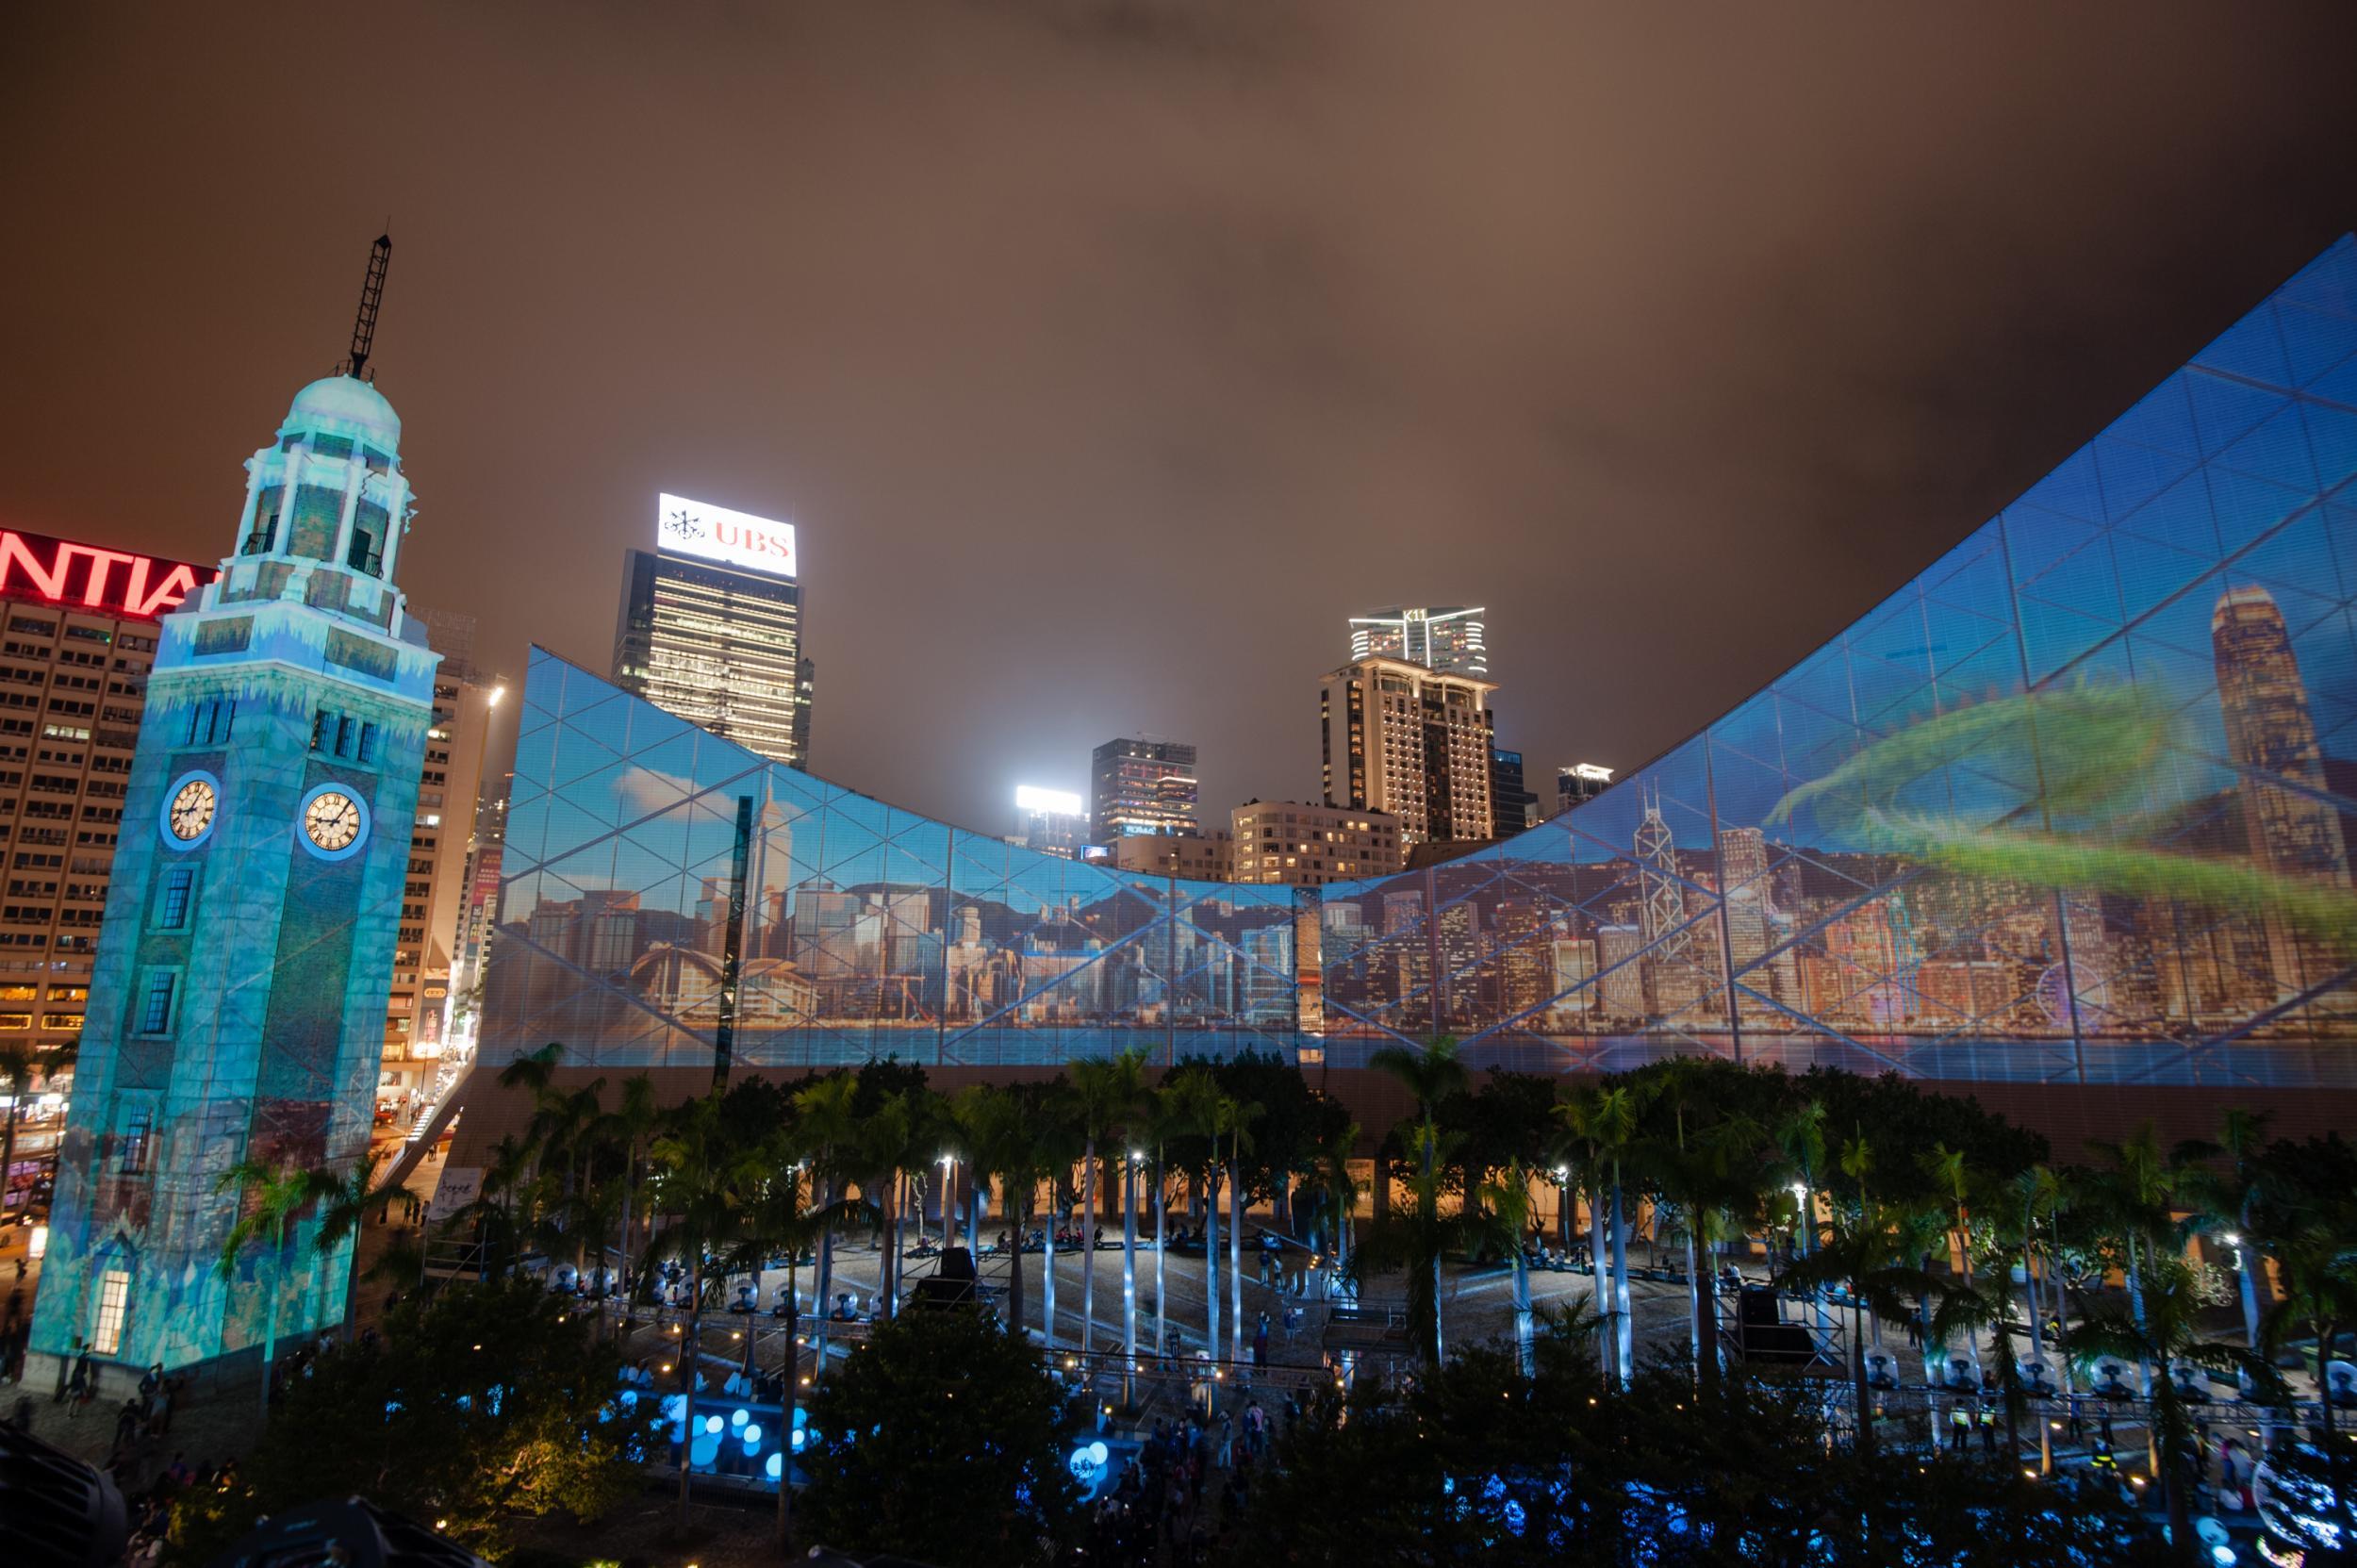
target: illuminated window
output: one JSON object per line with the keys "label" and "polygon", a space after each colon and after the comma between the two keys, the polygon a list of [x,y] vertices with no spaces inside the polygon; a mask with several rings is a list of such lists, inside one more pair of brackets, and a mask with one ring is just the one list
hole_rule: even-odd
{"label": "illuminated window", "polygon": [[31,1029],[31,1014],[27,1012],[0,1012],[0,1032],[25,1031]]}
{"label": "illuminated window", "polygon": [[146,1172],[152,1128],[152,1113],[147,1107],[140,1106],[128,1110],[124,1130],[118,1143],[118,1174],[140,1175]]}
{"label": "illuminated window", "polygon": [[92,1335],[91,1349],[95,1355],[111,1357],[120,1350],[127,1302],[128,1272],[120,1270],[107,1270],[101,1278],[97,1320]]}

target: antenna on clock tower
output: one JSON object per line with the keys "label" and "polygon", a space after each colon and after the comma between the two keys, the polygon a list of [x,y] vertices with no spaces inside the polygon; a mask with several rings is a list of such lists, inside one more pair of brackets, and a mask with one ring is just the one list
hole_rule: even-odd
{"label": "antenna on clock tower", "polygon": [[347,373],[356,379],[370,379],[365,372],[371,350],[391,249],[389,233],[378,236],[371,249],[354,330]]}

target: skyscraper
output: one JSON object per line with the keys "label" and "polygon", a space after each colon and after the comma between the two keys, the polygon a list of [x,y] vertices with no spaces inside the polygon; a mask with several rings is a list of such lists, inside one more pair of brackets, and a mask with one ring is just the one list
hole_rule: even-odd
{"label": "skyscraper", "polygon": [[1190,744],[1122,736],[1097,746],[1092,753],[1090,817],[1096,843],[1106,844],[1118,837],[1150,834],[1186,834],[1197,832],[1196,748]]}
{"label": "skyscraper", "polygon": [[615,684],[662,708],[776,761],[808,767],[814,671],[805,649],[794,525],[666,494],[659,497],[657,550],[629,550],[613,655]]}
{"label": "skyscraper", "polygon": [[[393,580],[413,498],[398,456],[399,418],[369,382],[340,372],[302,388],[272,440],[251,457],[244,505],[219,578],[164,620],[126,793],[34,1328],[35,1351],[173,1367],[304,1338],[342,1315],[352,1242],[321,1246],[315,1213],[291,1221],[279,1246],[223,1254],[244,1198],[221,1180],[236,1163],[342,1172],[365,1151],[437,660]],[[380,241],[352,365],[364,364],[387,241]]]}
{"label": "skyscraper", "polygon": [[[2317,736],[2306,688],[2281,608],[2265,587],[2232,586],[2217,600],[2213,616],[2214,662],[2229,756],[2238,768],[2250,856],[2254,865],[2288,878],[2341,888],[2349,883],[2348,854],[2337,809],[2329,801]],[[2339,966],[2312,941],[2298,936],[2279,914],[2267,918],[2267,937],[2276,987],[2286,996],[2325,977]]]}
{"label": "skyscraper", "polygon": [[1327,804],[1389,813],[1400,818],[1402,843],[1480,840],[1495,834],[1492,792],[1492,718],[1484,703],[1494,685],[1470,676],[1437,673],[1420,664],[1371,656],[1325,676],[1320,693],[1325,801]]}
{"label": "skyscraper", "polygon": [[1591,763],[1580,763],[1558,768],[1556,813],[1567,812],[1582,801],[1601,794],[1610,784],[1613,769]]}
{"label": "skyscraper", "polygon": [[1392,607],[1349,619],[1352,660],[1383,657],[1418,665],[1434,671],[1485,678],[1488,672],[1485,638],[1484,607]]}
{"label": "skyscraper", "polygon": [[1537,796],[1526,787],[1523,753],[1492,745],[1490,751],[1494,835],[1506,835],[1520,832],[1537,821]]}

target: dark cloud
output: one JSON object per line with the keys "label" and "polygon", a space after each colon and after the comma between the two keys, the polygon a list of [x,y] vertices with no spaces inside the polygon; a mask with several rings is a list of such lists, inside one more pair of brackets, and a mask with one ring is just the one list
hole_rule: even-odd
{"label": "dark cloud", "polygon": [[404,577],[417,602],[475,612],[510,669],[529,638],[603,668],[624,547],[645,539],[659,487],[797,519],[808,565],[819,768],[853,785],[989,828],[1016,780],[1076,785],[1092,742],[1131,729],[1197,739],[1211,803],[1315,790],[1314,685],[1352,609],[1414,599],[1490,604],[1506,734],[1541,771],[1575,758],[1637,763],[1785,667],[2010,497],[2357,217],[2357,12],[2342,4],[2159,13],[2147,7],[1716,8],[1051,3],[1009,6],[46,8],[17,16],[1,67],[0,517],[22,525],[213,557],[232,542],[241,456],[268,437],[294,388],[338,359],[367,243],[389,211],[398,242],[377,361],[423,502]]}

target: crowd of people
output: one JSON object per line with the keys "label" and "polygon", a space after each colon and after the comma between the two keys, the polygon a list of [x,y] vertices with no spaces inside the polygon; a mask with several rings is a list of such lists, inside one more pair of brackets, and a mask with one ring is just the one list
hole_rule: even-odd
{"label": "crowd of people", "polygon": [[1209,1422],[1199,1410],[1178,1421],[1158,1418],[1114,1482],[1092,1505],[1087,1561],[1144,1565],[1163,1563],[1188,1568],[1211,1560],[1244,1510],[1257,1472],[1269,1463],[1280,1419],[1287,1427],[1302,1414],[1299,1395],[1289,1395],[1277,1419],[1257,1398]]}

